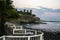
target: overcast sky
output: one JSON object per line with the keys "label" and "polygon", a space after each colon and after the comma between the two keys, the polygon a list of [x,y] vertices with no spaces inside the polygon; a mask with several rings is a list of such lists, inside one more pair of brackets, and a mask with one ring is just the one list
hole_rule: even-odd
{"label": "overcast sky", "polygon": [[14,2],[12,3],[16,6],[15,7],[19,8],[26,7],[35,8],[39,6],[41,6],[49,8],[55,8],[53,9],[58,8],[60,8],[60,0],[13,0]]}
{"label": "overcast sky", "polygon": [[13,4],[15,7],[16,8],[27,8],[25,9],[30,8],[36,8],[34,9],[33,10],[34,15],[35,14],[42,19],[47,20],[59,20],[60,22],[60,0],[13,0]]}

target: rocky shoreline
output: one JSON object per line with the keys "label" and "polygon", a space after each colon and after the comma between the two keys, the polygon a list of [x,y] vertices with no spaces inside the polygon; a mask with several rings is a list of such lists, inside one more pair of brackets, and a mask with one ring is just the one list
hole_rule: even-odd
{"label": "rocky shoreline", "polygon": [[[37,30],[42,31],[44,33],[43,37],[44,35],[44,40],[60,40],[60,32],[48,32],[44,31],[41,29],[34,29]],[[28,28],[31,29],[33,28]]]}
{"label": "rocky shoreline", "polygon": [[40,30],[44,33],[43,37],[44,35],[44,40],[60,40],[60,32],[47,32],[42,30],[44,29]]}
{"label": "rocky shoreline", "polygon": [[57,33],[53,32],[45,32],[44,30],[44,40],[60,40],[60,32],[55,32]]}

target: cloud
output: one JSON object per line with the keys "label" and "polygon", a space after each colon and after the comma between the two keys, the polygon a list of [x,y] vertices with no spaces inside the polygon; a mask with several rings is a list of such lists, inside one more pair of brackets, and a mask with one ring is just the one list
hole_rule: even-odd
{"label": "cloud", "polygon": [[[34,11],[32,13],[41,18],[42,20],[60,20],[60,9],[52,9],[52,8],[46,8],[46,7],[38,7],[38,8],[20,8],[20,9],[26,9],[29,10],[30,9]],[[18,9],[19,9],[19,8]]]}
{"label": "cloud", "polygon": [[27,7],[21,8],[16,8],[20,10],[23,9],[25,9],[30,10],[30,9],[34,11],[32,12],[43,13],[47,12],[56,13],[60,13],[60,9],[56,9],[48,8],[40,6],[36,8],[25,8]]}
{"label": "cloud", "polygon": [[59,20],[60,22],[60,9],[55,9],[43,7],[39,7],[39,9],[35,9],[36,15],[42,19],[45,20]]}
{"label": "cloud", "polygon": [[43,12],[51,12],[56,13],[60,13],[60,9],[56,9],[48,8],[40,6],[37,7],[41,9],[38,9]]}
{"label": "cloud", "polygon": [[60,8],[60,0],[11,0],[15,2],[12,3],[16,6],[15,7],[21,8],[26,7],[32,8],[36,8],[37,6],[41,6],[51,8],[57,9],[55,8]]}
{"label": "cloud", "polygon": [[49,16],[47,17],[52,16],[50,17],[60,16],[60,13],[56,13],[46,12],[42,15]]}

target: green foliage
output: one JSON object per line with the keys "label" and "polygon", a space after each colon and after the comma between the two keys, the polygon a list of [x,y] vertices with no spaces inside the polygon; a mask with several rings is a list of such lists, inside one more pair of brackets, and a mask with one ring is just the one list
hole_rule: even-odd
{"label": "green foliage", "polygon": [[17,10],[12,9],[10,10],[8,10],[8,18],[18,18],[19,16],[17,12],[15,11]]}
{"label": "green foliage", "polygon": [[5,35],[6,31],[5,30],[5,25],[4,25],[7,20],[14,18],[14,19],[18,18],[19,15],[17,13],[12,4],[12,1],[10,0],[0,0],[0,36]]}
{"label": "green foliage", "polygon": [[23,10],[17,11],[19,14],[26,15],[32,15],[32,10],[30,10],[30,11],[25,9],[22,11]]}
{"label": "green foliage", "polygon": [[0,6],[1,4],[0,9],[0,18],[4,17],[4,18],[8,19],[6,18],[14,18],[18,17],[18,15],[16,11],[17,10],[13,8],[12,1],[10,0],[2,0],[4,1],[0,1]]}

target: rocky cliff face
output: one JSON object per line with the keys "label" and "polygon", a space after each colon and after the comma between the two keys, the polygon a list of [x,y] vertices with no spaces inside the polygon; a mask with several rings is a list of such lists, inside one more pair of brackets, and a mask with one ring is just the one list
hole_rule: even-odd
{"label": "rocky cliff face", "polygon": [[23,12],[21,9],[21,11],[17,11],[18,15],[19,13],[19,18],[16,20],[12,22],[23,23],[40,23],[40,18],[38,16],[37,18],[35,14],[32,14],[32,10],[28,11],[30,10],[25,10],[24,8]]}
{"label": "rocky cliff face", "polygon": [[32,14],[32,10],[28,10],[24,9],[23,11],[18,11],[19,17],[18,21],[21,23],[40,23],[40,18],[38,16],[37,18],[35,14]]}

